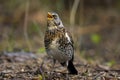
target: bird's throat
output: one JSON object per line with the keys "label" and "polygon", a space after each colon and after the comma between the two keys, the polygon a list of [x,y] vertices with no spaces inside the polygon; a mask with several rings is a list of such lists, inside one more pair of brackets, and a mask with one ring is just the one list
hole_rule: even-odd
{"label": "bird's throat", "polygon": [[48,28],[49,30],[53,30],[57,29],[57,26],[49,26]]}

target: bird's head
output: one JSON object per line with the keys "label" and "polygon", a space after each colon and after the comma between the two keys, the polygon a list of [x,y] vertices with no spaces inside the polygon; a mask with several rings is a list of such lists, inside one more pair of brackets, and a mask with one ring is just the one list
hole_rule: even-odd
{"label": "bird's head", "polygon": [[53,12],[48,12],[47,17],[47,23],[48,27],[64,27],[61,20],[58,15],[57,13]]}

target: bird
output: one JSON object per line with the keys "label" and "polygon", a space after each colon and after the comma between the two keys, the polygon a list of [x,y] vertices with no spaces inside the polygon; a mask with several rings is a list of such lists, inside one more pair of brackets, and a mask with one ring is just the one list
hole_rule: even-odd
{"label": "bird", "polygon": [[71,35],[64,26],[59,16],[56,12],[48,12],[47,15],[47,26],[44,39],[44,43],[46,52],[50,58],[52,58],[54,63],[54,65],[57,60],[62,66],[66,66],[68,71],[70,74],[74,74],[77,75],[78,73],[78,72],[73,63],[74,57],[74,51],[73,40]]}

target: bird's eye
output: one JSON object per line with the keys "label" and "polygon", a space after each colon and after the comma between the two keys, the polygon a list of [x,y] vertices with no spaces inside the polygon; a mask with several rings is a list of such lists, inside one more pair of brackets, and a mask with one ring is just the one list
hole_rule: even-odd
{"label": "bird's eye", "polygon": [[55,15],[52,16],[56,19],[57,19],[57,16]]}

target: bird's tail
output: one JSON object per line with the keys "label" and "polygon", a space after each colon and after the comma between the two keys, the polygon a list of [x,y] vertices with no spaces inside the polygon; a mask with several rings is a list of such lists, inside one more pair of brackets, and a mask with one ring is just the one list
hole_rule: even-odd
{"label": "bird's tail", "polygon": [[73,61],[71,59],[68,64],[67,68],[71,75],[72,74],[76,74],[77,76],[78,72],[75,67],[74,68]]}

